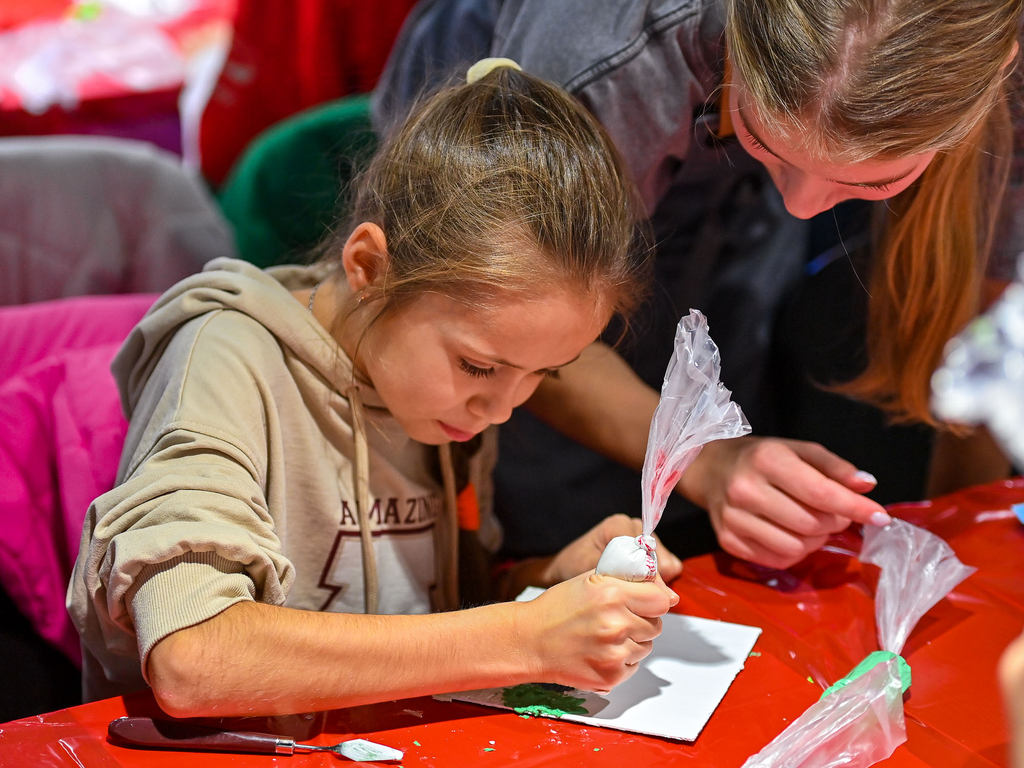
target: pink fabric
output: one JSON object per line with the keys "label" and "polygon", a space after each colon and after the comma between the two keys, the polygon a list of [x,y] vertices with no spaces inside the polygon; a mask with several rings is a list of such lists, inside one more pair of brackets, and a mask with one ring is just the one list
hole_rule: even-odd
{"label": "pink fabric", "polygon": [[108,366],[124,338],[155,300],[155,294],[77,298],[0,308],[0,489],[0,583],[42,637],[80,664],[79,638],[65,610],[65,593],[78,550],[83,518],[92,500],[113,486],[127,424],[121,412],[116,386]]}

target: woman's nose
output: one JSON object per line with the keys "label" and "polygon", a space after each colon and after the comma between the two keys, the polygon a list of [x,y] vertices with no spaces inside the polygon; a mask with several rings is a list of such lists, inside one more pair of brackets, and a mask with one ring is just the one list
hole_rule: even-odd
{"label": "woman's nose", "polygon": [[835,190],[830,182],[809,175],[798,170],[785,169],[779,172],[775,182],[783,198],[786,209],[794,216],[801,219],[809,219],[816,215],[833,207],[843,199]]}

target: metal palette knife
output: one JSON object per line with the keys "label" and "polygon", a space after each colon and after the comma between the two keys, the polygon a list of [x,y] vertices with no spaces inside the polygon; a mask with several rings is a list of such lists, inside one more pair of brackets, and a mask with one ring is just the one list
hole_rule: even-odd
{"label": "metal palette knife", "polygon": [[400,761],[403,756],[403,751],[362,739],[352,739],[333,746],[320,746],[298,743],[294,740],[271,734],[240,731],[227,731],[186,722],[140,717],[122,717],[111,722],[108,727],[108,735],[112,742],[120,745],[162,749],[283,755],[307,752],[331,752],[354,761]]}

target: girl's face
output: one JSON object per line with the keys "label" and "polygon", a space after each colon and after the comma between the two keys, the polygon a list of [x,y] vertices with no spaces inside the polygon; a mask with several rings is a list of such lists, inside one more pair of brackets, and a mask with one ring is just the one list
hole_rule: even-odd
{"label": "girl's face", "polygon": [[808,219],[848,199],[882,200],[891,197],[904,190],[921,175],[936,153],[932,151],[889,161],[871,161],[856,163],[834,163],[812,160],[791,148],[784,139],[770,135],[760,124],[756,110],[745,97],[743,86],[733,72],[728,88],[728,108],[737,137],[746,151],[765,166],[783,197],[787,210],[797,218]]}
{"label": "girl's face", "polygon": [[556,288],[542,293],[528,301],[512,297],[496,299],[488,310],[473,309],[453,299],[430,293],[391,313],[372,326],[360,346],[357,366],[371,381],[390,412],[412,439],[428,444],[468,440],[491,425],[506,422],[513,410],[531,395],[545,376],[557,376],[558,369],[575,360],[587,345],[594,341],[610,319],[610,312],[599,303]]}

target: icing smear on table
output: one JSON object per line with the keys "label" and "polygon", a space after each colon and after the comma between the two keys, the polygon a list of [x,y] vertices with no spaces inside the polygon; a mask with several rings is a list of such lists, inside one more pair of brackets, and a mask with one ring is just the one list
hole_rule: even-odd
{"label": "icing smear on table", "polygon": [[522,715],[546,716],[559,718],[566,714],[590,714],[582,705],[586,699],[568,695],[559,688],[533,683],[504,688],[502,694],[502,703]]}

